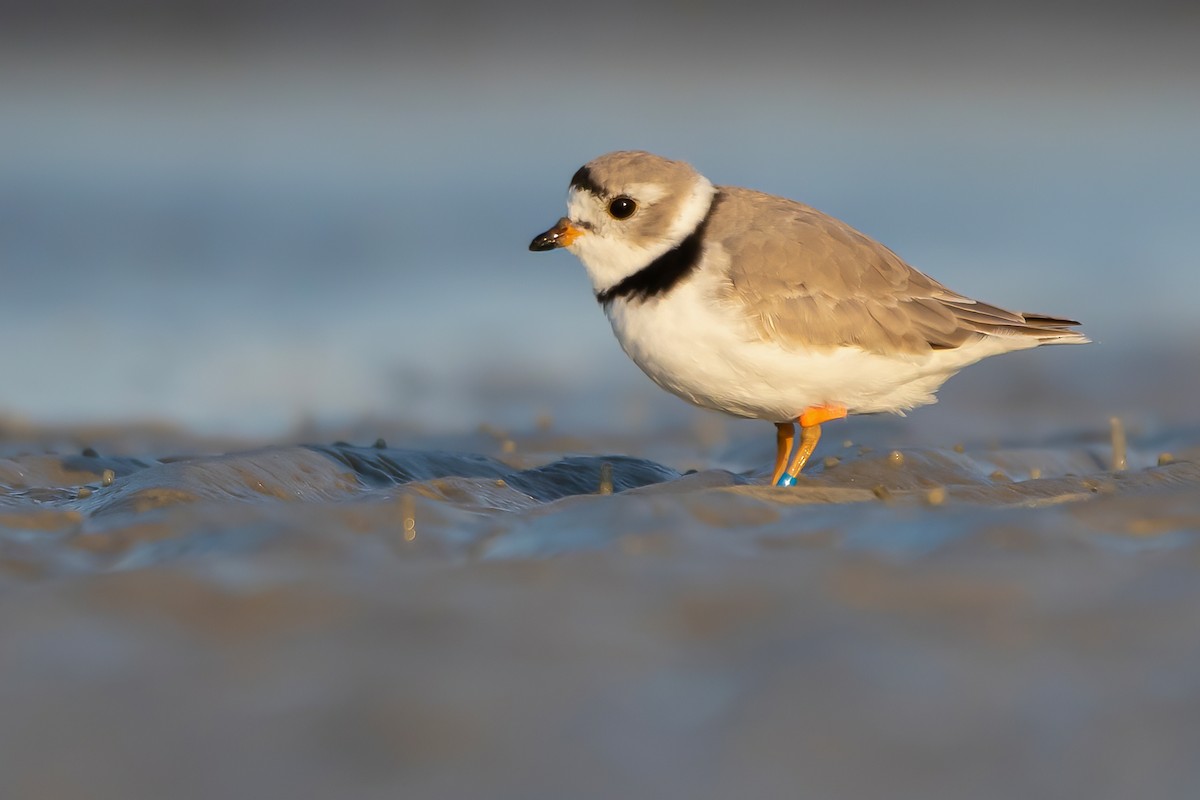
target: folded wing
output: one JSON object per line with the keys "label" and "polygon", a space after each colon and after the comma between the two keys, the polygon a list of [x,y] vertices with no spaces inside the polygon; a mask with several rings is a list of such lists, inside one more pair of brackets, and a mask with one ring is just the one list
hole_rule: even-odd
{"label": "folded wing", "polygon": [[727,301],[742,306],[759,337],[786,347],[858,346],[869,352],[918,354],[956,348],[985,337],[1032,338],[1038,344],[1087,342],[1086,337],[1071,328],[1080,324],[1068,319],[1010,311],[959,295],[905,263],[892,251],[840,221],[807,206],[785,199],[734,187],[720,187],[725,196],[710,221],[710,235],[730,257],[729,281],[724,290]]}

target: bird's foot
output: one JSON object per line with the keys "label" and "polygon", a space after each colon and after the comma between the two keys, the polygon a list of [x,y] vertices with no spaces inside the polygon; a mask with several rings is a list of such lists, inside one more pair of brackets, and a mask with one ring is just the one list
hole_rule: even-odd
{"label": "bird's foot", "polygon": [[785,470],[781,468],[786,455],[785,446],[790,450],[793,434],[792,424],[778,424],[776,468],[772,476],[774,486],[787,487],[794,486],[801,471],[813,453],[820,438],[820,427],[822,423],[843,418],[847,415],[846,407],[825,405],[812,407],[805,410],[796,421],[801,425],[800,444]]}

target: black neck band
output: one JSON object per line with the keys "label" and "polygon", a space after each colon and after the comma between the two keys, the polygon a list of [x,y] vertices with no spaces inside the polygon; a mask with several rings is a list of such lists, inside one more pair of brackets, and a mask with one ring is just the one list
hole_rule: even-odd
{"label": "black neck band", "polygon": [[702,241],[704,232],[721,196],[717,193],[704,217],[693,231],[678,244],[638,271],[628,276],[615,285],[596,294],[597,301],[605,306],[620,298],[631,300],[643,300],[666,293],[698,266],[702,255],[703,245]]}

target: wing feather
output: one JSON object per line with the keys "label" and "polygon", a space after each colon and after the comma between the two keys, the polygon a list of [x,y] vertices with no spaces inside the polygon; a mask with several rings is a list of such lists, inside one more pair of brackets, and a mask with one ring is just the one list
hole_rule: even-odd
{"label": "wing feather", "polygon": [[1010,311],[959,295],[905,263],[894,252],[840,221],[797,202],[736,187],[719,187],[725,198],[710,220],[709,234],[730,258],[726,299],[743,308],[760,338],[791,348],[856,345],[870,352],[922,354],[935,349],[952,349],[988,336],[1032,337],[1042,342],[1087,341],[1082,335],[1069,329],[1079,323],[1065,319]]}

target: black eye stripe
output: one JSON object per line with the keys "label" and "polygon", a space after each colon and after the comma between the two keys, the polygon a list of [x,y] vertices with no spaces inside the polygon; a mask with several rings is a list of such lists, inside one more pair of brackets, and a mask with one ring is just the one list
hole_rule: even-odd
{"label": "black eye stripe", "polygon": [[637,203],[631,198],[622,195],[615,198],[610,202],[608,209],[610,215],[616,219],[621,220],[629,218],[636,211]]}

